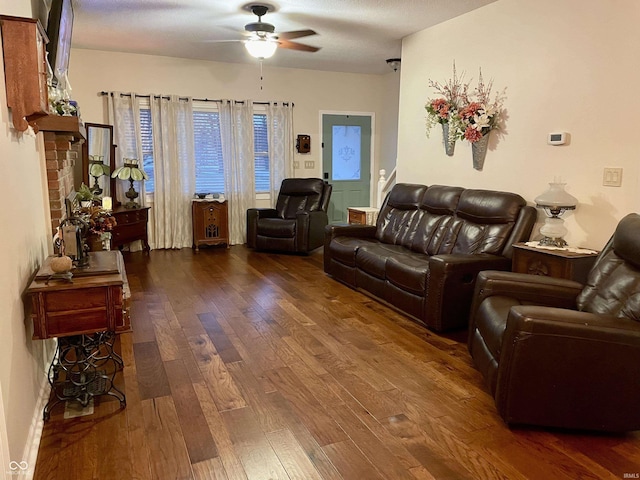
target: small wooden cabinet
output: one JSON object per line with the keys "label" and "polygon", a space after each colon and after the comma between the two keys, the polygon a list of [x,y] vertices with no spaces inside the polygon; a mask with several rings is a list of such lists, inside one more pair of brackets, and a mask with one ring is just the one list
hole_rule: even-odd
{"label": "small wooden cabinet", "polygon": [[228,207],[227,201],[220,202],[215,200],[193,200],[192,205],[193,237],[193,244],[197,252],[201,244],[208,245],[216,245],[225,244],[229,247]]}
{"label": "small wooden cabinet", "polygon": [[142,207],[135,209],[129,209],[121,206],[114,209],[110,214],[116,219],[117,225],[113,228],[111,242],[112,248],[118,248],[125,244],[138,240],[142,241],[145,250],[149,251],[147,223],[148,223],[148,214],[150,207]]}
{"label": "small wooden cabinet", "polygon": [[564,250],[556,250],[542,249],[527,245],[524,243],[517,243],[513,245],[513,262],[512,269],[514,272],[548,276],[567,279],[585,283],[589,272],[593,265],[597,257],[598,253],[577,253]]}
{"label": "small wooden cabinet", "polygon": [[2,37],[7,98],[7,106],[11,108],[14,128],[20,131],[24,131],[30,126],[28,122],[42,116],[48,115],[49,111],[47,77],[46,44],[48,40],[46,34],[39,21],[35,19],[0,15],[0,23],[2,30]]}

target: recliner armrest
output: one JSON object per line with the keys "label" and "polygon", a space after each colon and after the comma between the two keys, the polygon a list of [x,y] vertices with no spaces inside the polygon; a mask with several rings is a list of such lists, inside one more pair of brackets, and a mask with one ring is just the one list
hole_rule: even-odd
{"label": "recliner armrest", "polygon": [[276,210],[272,208],[248,208],[247,211],[247,216],[259,218],[276,218],[279,216]]}
{"label": "recliner armrest", "polygon": [[296,250],[300,252],[309,252],[317,248],[323,244],[323,235],[324,229],[328,222],[328,216],[326,212],[321,210],[316,210],[312,211],[300,211],[296,213]]}
{"label": "recliner armrest", "polygon": [[246,234],[247,246],[250,248],[256,248],[257,236],[257,223],[260,218],[276,218],[279,216],[276,210],[272,208],[248,208],[246,214]]}
{"label": "recliner armrest", "polygon": [[474,306],[479,305],[485,298],[495,295],[501,295],[515,298],[521,301],[529,302],[541,305],[575,309],[576,298],[583,288],[581,283],[570,280],[551,277],[511,272],[485,270],[478,275],[474,299]]}
{"label": "recliner armrest", "polygon": [[634,430],[640,428],[640,415],[637,406],[640,401],[640,382],[635,381],[629,370],[640,362],[640,323],[631,319],[549,307],[521,305],[511,308],[503,338],[495,397],[497,409],[507,423],[541,424],[558,427],[614,431]]}

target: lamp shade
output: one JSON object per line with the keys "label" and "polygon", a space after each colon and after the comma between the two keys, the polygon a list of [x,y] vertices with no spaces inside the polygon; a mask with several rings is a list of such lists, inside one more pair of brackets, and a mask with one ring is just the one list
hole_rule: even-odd
{"label": "lamp shade", "polygon": [[89,174],[93,177],[100,177],[104,175],[109,175],[109,165],[102,163],[102,160],[89,160]]}
{"label": "lamp shade", "polygon": [[578,201],[575,197],[566,192],[564,188],[565,183],[555,182],[551,182],[549,185],[549,189],[537,197],[535,198],[536,206],[543,208],[547,208],[553,210],[557,209],[568,210],[572,210],[576,208]]}
{"label": "lamp shade", "polygon": [[260,59],[269,58],[274,54],[277,48],[278,44],[275,40],[270,39],[266,38],[253,38],[245,41],[245,47],[251,56],[255,57]]}
{"label": "lamp shade", "polygon": [[123,166],[117,168],[112,174],[112,178],[118,178],[124,180],[130,180],[139,181],[148,179],[148,175],[141,169],[139,167],[137,159],[126,159],[125,157]]}

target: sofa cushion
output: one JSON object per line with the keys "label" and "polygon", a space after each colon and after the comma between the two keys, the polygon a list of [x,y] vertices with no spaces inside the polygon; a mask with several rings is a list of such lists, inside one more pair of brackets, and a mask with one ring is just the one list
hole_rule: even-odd
{"label": "sofa cushion", "polygon": [[295,236],[296,224],[296,218],[292,219],[268,218],[258,219],[257,230],[257,234],[265,237],[288,238]]}
{"label": "sofa cushion", "polygon": [[511,233],[514,225],[518,218],[521,208],[527,204],[521,196],[511,193],[469,189],[461,193],[455,217],[462,221],[458,228],[453,248],[450,253],[478,253],[501,254]]}
{"label": "sofa cushion", "polygon": [[356,266],[360,269],[368,274],[381,279],[385,279],[385,271],[387,259],[392,256],[398,254],[402,254],[407,251],[404,247],[396,245],[391,245],[380,243],[375,244],[364,245],[359,248],[356,255]]}
{"label": "sofa cushion", "polygon": [[383,243],[397,245],[403,245],[409,248],[416,231],[416,224],[420,218],[419,204],[427,188],[425,185],[397,184],[393,188],[389,194],[383,207],[378,216],[376,235],[376,239]]}
{"label": "sofa cushion", "polygon": [[298,211],[315,211],[321,209],[321,199],[325,187],[324,182],[320,179],[293,178],[283,180],[279,193],[276,208],[278,214],[281,218],[294,219]]}
{"label": "sofa cushion", "polygon": [[342,264],[352,267],[356,267],[356,254],[358,249],[363,246],[375,244],[378,242],[373,239],[354,237],[338,236],[333,238],[329,246],[330,253],[333,259]]}
{"label": "sofa cushion", "polygon": [[401,289],[417,295],[426,296],[426,291],[427,277],[429,266],[429,260],[427,256],[418,254],[404,254],[402,255],[394,255],[387,260],[386,267],[386,279],[393,284]]}
{"label": "sofa cushion", "polygon": [[[424,194],[420,204],[420,210],[421,214],[419,219],[415,226],[415,230],[410,247],[412,251],[428,255],[433,255],[439,253],[446,253],[440,251],[442,243],[447,236],[459,199],[460,195],[463,190],[461,187],[452,187],[439,185],[429,186]],[[444,247],[450,250],[452,247]]]}

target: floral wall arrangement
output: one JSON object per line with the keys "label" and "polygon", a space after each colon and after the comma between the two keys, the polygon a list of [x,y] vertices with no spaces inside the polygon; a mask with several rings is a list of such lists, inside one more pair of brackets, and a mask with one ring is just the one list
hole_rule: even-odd
{"label": "floral wall arrangement", "polygon": [[476,86],[470,93],[470,82],[464,82],[464,72],[458,76],[454,62],[453,71],[453,76],[443,84],[429,79],[429,87],[433,88],[438,95],[436,98],[428,100],[425,106],[427,112],[426,125],[426,133],[428,137],[431,130],[436,124],[442,125],[444,146],[446,154],[451,157],[454,153],[455,144],[458,139],[469,141],[472,147],[473,159],[473,167],[478,170],[482,170],[486,154],[491,131],[499,129],[503,114],[504,91],[497,93],[492,97],[493,79],[485,84],[480,69],[479,78]]}

